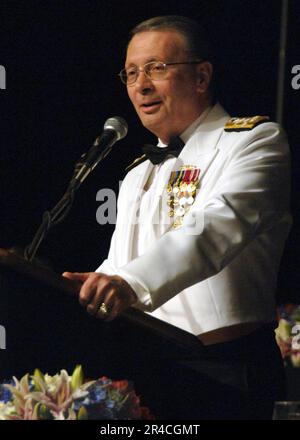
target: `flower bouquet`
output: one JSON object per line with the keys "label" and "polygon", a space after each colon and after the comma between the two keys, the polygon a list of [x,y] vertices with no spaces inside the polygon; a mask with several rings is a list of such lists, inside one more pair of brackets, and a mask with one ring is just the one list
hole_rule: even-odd
{"label": "flower bouquet", "polygon": [[118,381],[113,381],[105,377],[84,383],[82,367],[78,365],[70,377],[65,369],[53,376],[47,374],[43,375],[38,369],[31,375],[27,374],[19,380],[13,376],[13,381],[0,385],[0,420],[82,420],[86,419],[109,420],[123,420],[154,419],[148,409],[140,406],[140,400],[133,389],[132,384],[126,380]]}
{"label": "flower bouquet", "polygon": [[279,323],[277,329],[275,330],[276,340],[279,347],[281,351],[282,356],[285,361],[290,361],[291,365],[295,367],[300,367],[300,305],[289,304],[278,309],[278,313]]}

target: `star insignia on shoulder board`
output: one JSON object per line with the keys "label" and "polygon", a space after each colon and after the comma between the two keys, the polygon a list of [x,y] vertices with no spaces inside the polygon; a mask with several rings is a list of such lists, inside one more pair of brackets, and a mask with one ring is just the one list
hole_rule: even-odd
{"label": "star insignia on shoulder board", "polygon": [[269,116],[252,116],[250,117],[234,117],[228,120],[226,124],[225,125],[224,129],[226,132],[237,131],[245,131],[250,130],[257,126],[257,125],[261,124],[270,120]]}

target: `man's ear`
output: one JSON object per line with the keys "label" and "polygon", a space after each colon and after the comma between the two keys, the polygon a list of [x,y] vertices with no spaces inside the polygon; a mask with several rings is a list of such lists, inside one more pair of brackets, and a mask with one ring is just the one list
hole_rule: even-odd
{"label": "man's ear", "polygon": [[213,72],[213,67],[211,63],[207,61],[206,61],[199,63],[197,66],[197,86],[198,90],[200,93],[204,93],[209,87],[211,80]]}

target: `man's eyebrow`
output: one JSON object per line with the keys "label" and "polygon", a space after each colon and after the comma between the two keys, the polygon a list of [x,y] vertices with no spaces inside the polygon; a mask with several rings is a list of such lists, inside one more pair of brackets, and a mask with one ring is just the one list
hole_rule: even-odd
{"label": "man's eyebrow", "polygon": [[[161,61],[161,58],[159,57],[152,57],[150,58],[143,63],[143,65],[148,64],[146,63],[157,61]],[[126,65],[125,64],[125,68],[133,67],[137,67],[137,64],[132,62],[130,63]]]}
{"label": "man's eyebrow", "polygon": [[135,67],[138,66],[134,63],[132,62],[128,64],[125,64],[125,68],[131,67]]}

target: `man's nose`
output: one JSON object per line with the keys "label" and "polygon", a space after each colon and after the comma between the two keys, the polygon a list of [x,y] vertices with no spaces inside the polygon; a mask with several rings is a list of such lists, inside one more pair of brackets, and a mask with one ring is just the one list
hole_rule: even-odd
{"label": "man's nose", "polygon": [[139,91],[141,93],[145,93],[153,89],[153,85],[152,81],[145,73],[141,68],[138,72],[137,80],[136,81],[135,86],[138,92]]}

